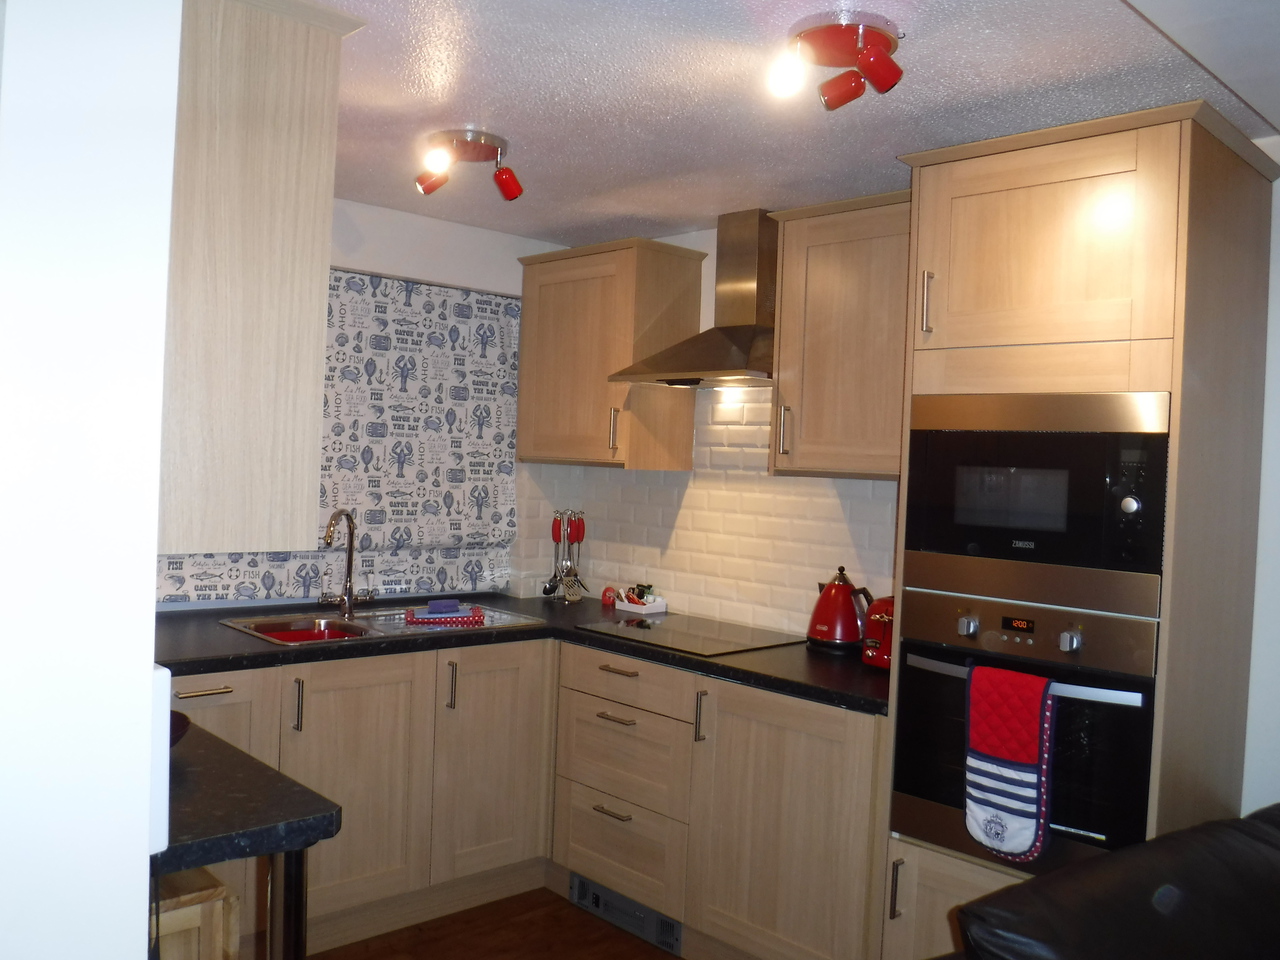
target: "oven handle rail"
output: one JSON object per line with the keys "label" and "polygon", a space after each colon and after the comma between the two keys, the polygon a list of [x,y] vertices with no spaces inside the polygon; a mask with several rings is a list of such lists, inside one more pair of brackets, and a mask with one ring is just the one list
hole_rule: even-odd
{"label": "oven handle rail", "polygon": [[[1048,690],[1049,694],[1058,697],[1141,708],[1144,702],[1144,694],[1134,691],[1118,690],[1055,682],[1050,683]],[[966,666],[937,661],[915,654],[907,654],[906,665],[933,672],[966,680],[969,670]]]}

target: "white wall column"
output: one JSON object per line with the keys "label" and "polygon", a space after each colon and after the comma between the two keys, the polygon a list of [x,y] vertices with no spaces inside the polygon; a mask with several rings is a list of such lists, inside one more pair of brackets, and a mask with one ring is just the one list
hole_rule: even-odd
{"label": "white wall column", "polygon": [[146,954],[151,682],[161,387],[181,0],[10,0],[0,6],[4,19],[0,79],[0,334],[3,338],[7,434],[0,477],[5,631],[0,642],[0,823],[4,823],[4,894],[0,898],[0,956],[36,960],[93,957],[102,960],[136,960]]}

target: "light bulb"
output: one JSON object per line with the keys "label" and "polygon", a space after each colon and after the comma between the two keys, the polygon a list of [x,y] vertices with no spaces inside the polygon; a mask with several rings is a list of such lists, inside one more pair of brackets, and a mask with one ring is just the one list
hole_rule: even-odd
{"label": "light bulb", "polygon": [[779,98],[789,98],[798,93],[806,84],[809,66],[794,48],[788,48],[771,64],[767,77],[767,87],[771,94]]}
{"label": "light bulb", "polygon": [[454,162],[454,154],[449,147],[439,146],[428,151],[424,159],[424,167],[433,174],[441,174],[448,170]]}

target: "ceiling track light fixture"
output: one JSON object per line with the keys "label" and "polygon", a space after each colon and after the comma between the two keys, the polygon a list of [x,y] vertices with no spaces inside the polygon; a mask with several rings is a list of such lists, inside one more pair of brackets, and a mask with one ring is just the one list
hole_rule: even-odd
{"label": "ceiling track light fixture", "polygon": [[427,138],[428,149],[424,159],[425,172],[415,179],[416,189],[425,195],[433,192],[449,181],[449,171],[455,162],[495,162],[494,181],[504,199],[510,201],[520,197],[524,190],[511,168],[503,165],[503,157],[508,149],[508,142],[500,136],[480,130],[464,129],[440,131],[432,134]]}
{"label": "ceiling track light fixture", "polygon": [[[795,63],[845,69],[818,86],[819,99],[827,110],[834,110],[862,96],[868,83],[882,95],[892,89],[903,76],[903,70],[892,58],[903,35],[893,22],[881,16],[862,11],[820,13],[803,19],[792,26],[785,56]],[[794,92],[801,84],[793,83]]]}

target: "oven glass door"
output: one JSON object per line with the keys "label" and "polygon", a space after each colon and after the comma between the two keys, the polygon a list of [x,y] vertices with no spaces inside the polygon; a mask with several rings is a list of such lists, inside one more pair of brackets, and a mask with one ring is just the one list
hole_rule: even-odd
{"label": "oven glass door", "polygon": [[1167,449],[1167,434],[1140,434],[943,430],[916,430],[911,433],[905,543],[908,550],[1155,573],[1161,570]]}
{"label": "oven glass door", "polygon": [[990,655],[902,639],[894,770],[894,792],[963,811],[965,794],[966,678],[969,663],[1021,670],[1055,680],[1056,713],[1054,746],[1050,767],[1050,834],[1109,850],[1145,839],[1153,719],[1153,680]]}

